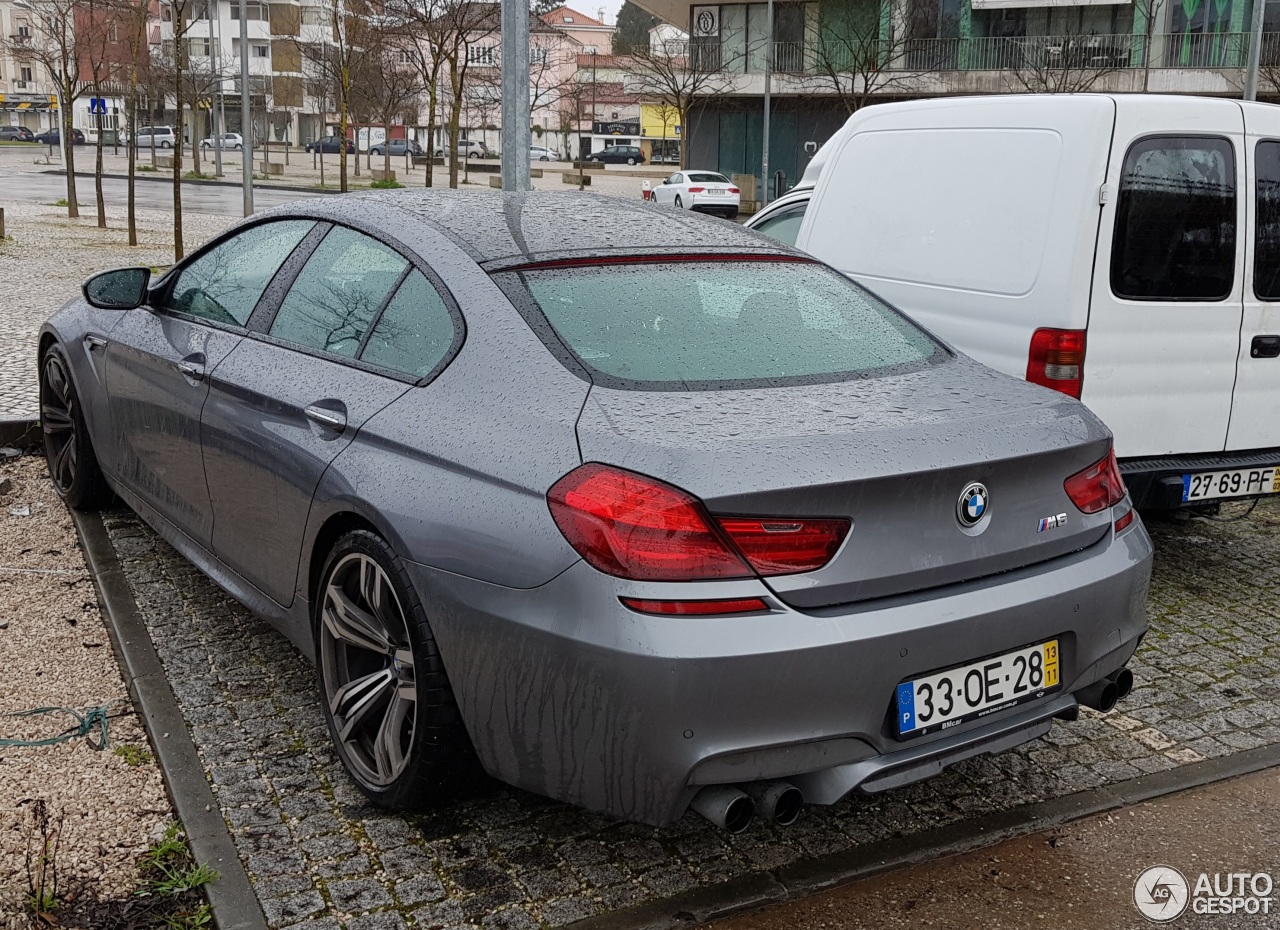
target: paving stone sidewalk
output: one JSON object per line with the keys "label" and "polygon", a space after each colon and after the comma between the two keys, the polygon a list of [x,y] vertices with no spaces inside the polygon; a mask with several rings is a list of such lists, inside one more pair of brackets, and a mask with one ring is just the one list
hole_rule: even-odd
{"label": "paving stone sidewalk", "polygon": [[503,930],[556,926],[740,876],[1230,753],[1280,742],[1280,637],[1280,503],[1273,500],[1238,522],[1153,523],[1158,552],[1151,599],[1152,630],[1133,666],[1139,685],[1120,711],[1104,717],[1088,712],[1075,724],[1057,724],[1047,737],[1000,756],[972,759],[925,783],[824,808],[808,808],[797,825],[784,829],[756,821],[742,836],[728,836],[691,814],[666,830],[625,824],[494,784],[479,785],[472,795],[430,816],[395,817],[368,805],[342,772],[321,718],[311,664],[267,624],[233,602],[126,510],[106,514],[107,527],[184,713],[225,817],[271,925],[309,930],[482,927]]}

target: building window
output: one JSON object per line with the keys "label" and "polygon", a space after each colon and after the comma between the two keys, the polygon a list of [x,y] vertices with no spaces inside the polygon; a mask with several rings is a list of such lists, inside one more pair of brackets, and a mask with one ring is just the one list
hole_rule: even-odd
{"label": "building window", "polygon": [[32,70],[30,67],[20,67],[20,82],[25,84],[27,83],[31,83],[33,79]]}
{"label": "building window", "polygon": [[494,66],[494,46],[490,45],[485,46],[471,45],[467,45],[467,60],[468,64],[484,66]]}
{"label": "building window", "polygon": [[401,65],[411,65],[413,62],[413,58],[411,52],[402,49],[397,51],[397,62]]}
{"label": "building window", "polygon": [[264,43],[251,43],[251,54],[252,58],[265,59],[269,58],[269,46]]}
{"label": "building window", "polygon": [[543,47],[534,47],[530,49],[530,63],[539,65],[547,63],[548,58],[548,49]]}
{"label": "building window", "polygon": [[325,12],[322,8],[316,7],[303,7],[301,10],[301,24],[313,26],[324,25],[326,21]]}
{"label": "building window", "polygon": [[[268,21],[268,10],[267,5],[259,0],[250,0],[246,4],[246,19],[249,21]],[[240,4],[237,0],[231,3],[231,20],[239,20],[240,16]]]}
{"label": "building window", "polygon": [[209,57],[210,53],[210,39],[202,37],[193,37],[188,40],[188,47],[189,55],[193,57]]}

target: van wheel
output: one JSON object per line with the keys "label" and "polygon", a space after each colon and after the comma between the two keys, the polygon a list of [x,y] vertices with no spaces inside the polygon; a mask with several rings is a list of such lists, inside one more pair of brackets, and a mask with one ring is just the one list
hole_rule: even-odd
{"label": "van wheel", "polygon": [[354,530],[337,541],[325,565],[316,597],[313,618],[322,708],[334,746],[349,775],[373,802],[392,809],[427,807],[449,799],[475,767],[473,751],[461,719],[428,618],[399,557],[382,538],[367,530]]}

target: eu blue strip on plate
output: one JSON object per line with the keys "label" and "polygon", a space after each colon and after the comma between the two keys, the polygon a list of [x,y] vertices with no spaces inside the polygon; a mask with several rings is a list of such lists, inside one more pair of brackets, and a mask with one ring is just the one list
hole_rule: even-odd
{"label": "eu blue strip on plate", "polygon": [[897,700],[899,720],[899,733],[905,733],[915,728],[914,691],[912,682],[905,682],[898,685],[897,690]]}

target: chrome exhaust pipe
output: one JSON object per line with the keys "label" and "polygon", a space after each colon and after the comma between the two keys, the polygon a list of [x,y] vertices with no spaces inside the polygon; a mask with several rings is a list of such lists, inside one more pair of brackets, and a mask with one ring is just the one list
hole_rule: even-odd
{"label": "chrome exhaust pipe", "polygon": [[731,786],[713,785],[704,788],[696,794],[690,805],[693,809],[717,826],[732,834],[738,834],[745,830],[755,815],[755,804],[749,796],[740,790]]}
{"label": "chrome exhaust pipe", "polygon": [[1134,685],[1134,677],[1131,671],[1127,668],[1123,668],[1109,676],[1115,685],[1117,693],[1117,700],[1123,699],[1131,693]]}
{"label": "chrome exhaust pipe", "polygon": [[1075,696],[1080,703],[1104,713],[1108,712],[1116,706],[1118,690],[1116,683],[1108,678],[1103,678],[1098,681],[1078,691]]}
{"label": "chrome exhaust pipe", "polygon": [[803,806],[803,795],[797,787],[786,781],[755,782],[744,787],[755,804],[756,812],[761,816],[781,826],[788,826],[794,823],[799,815]]}

